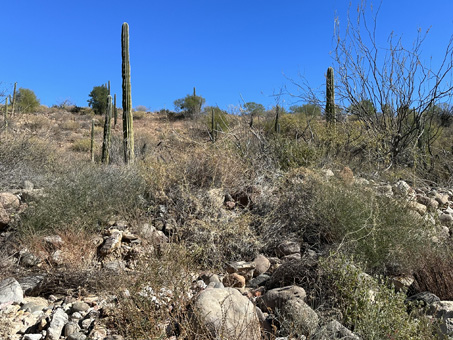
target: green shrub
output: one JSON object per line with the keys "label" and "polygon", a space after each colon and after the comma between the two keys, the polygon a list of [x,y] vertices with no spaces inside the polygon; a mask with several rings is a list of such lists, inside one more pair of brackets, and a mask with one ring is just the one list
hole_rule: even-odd
{"label": "green shrub", "polygon": [[19,88],[17,95],[16,102],[16,106],[20,112],[33,112],[40,108],[40,102],[33,91],[32,90],[23,88]]}
{"label": "green shrub", "polygon": [[351,259],[339,256],[334,256],[321,262],[325,283],[327,288],[336,308],[339,308],[343,316],[342,323],[351,329],[364,340],[380,340],[384,339],[403,340],[417,339],[422,340],[435,339],[432,321],[423,315],[411,315],[407,313],[408,307],[405,302],[406,296],[404,292],[395,292],[394,288],[385,282],[379,283],[371,277],[366,275]]}

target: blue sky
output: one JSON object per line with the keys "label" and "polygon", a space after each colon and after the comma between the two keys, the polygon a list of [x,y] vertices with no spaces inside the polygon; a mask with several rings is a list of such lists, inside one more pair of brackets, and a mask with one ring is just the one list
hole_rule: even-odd
{"label": "blue sky", "polygon": [[[292,89],[287,77],[298,80],[301,73],[314,88],[323,86],[326,69],[334,64],[330,53],[334,47],[333,31],[335,16],[339,17],[341,26],[345,24],[349,0],[298,0],[262,1],[249,0],[135,1],[98,1],[11,0],[3,1],[0,28],[2,34],[0,58],[0,86],[9,89],[16,80],[20,87],[32,89],[44,105],[52,106],[67,99],[80,106],[86,106],[89,93],[93,87],[111,81],[113,93],[121,97],[121,24],[128,21],[130,28],[130,40],[132,99],[133,106],[144,105],[155,111],[161,108],[173,109],[173,101],[190,93],[195,85],[198,94],[206,98],[206,104],[224,107],[241,104],[241,95],[244,100],[257,102],[269,107],[275,104],[275,98],[271,96],[286,85]],[[378,20],[378,34],[382,40],[392,31],[410,40],[420,27],[425,30],[431,27],[423,52],[425,57],[439,58],[453,31],[453,0],[383,0]],[[288,107],[296,100],[286,95],[280,101]],[[357,0],[352,0],[352,7],[356,8]]]}

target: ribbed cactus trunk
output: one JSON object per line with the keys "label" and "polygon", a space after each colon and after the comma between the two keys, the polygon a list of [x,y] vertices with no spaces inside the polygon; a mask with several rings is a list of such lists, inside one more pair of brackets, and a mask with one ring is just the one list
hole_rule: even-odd
{"label": "ribbed cactus trunk", "polygon": [[215,120],[215,114],[214,109],[211,109],[211,134],[212,142],[214,142],[216,141],[216,137]]}
{"label": "ribbed cactus trunk", "polygon": [[12,102],[11,115],[14,115],[15,111],[16,94],[17,82],[15,82],[14,87]]}
{"label": "ribbed cactus trunk", "polygon": [[7,117],[8,115],[8,97],[5,98],[5,102],[4,119],[4,125],[6,129],[8,125]]}
{"label": "ribbed cactus trunk", "polygon": [[334,127],[336,123],[335,104],[335,100],[334,77],[334,71],[332,67],[329,67],[327,71],[326,86],[326,108],[325,112],[326,116],[326,120],[327,124]]}
{"label": "ribbed cactus trunk", "polygon": [[114,103],[113,107],[114,119],[114,128],[116,128],[117,122],[117,117],[118,113],[117,106],[116,94],[114,94]]}
{"label": "ribbed cactus trunk", "polygon": [[93,163],[95,162],[94,153],[94,135],[95,121],[96,120],[92,119],[91,130],[91,143],[90,148],[91,162]]}
{"label": "ribbed cactus trunk", "polygon": [[277,105],[276,108],[276,113],[275,124],[274,129],[276,133],[279,133],[280,132],[279,117],[279,105]]}
{"label": "ribbed cactus trunk", "polygon": [[111,88],[110,79],[108,82],[108,95],[111,95]]}
{"label": "ribbed cactus trunk", "polygon": [[107,98],[107,111],[105,116],[104,133],[102,152],[102,163],[109,164],[110,159],[109,158],[110,145],[111,137],[111,128],[112,106],[112,97],[109,95]]}
{"label": "ribbed cactus trunk", "polygon": [[130,66],[129,55],[129,27],[127,23],[123,23],[122,28],[122,96],[123,118],[123,132],[124,154],[124,159],[126,164],[133,163],[134,159],[134,147],[133,122],[131,96]]}

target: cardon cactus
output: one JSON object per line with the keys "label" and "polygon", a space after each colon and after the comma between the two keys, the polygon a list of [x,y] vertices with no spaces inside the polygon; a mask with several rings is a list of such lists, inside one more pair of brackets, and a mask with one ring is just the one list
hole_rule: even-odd
{"label": "cardon cactus", "polygon": [[134,147],[133,124],[132,106],[131,97],[130,65],[129,58],[129,27],[127,23],[123,23],[122,28],[122,96],[123,118],[123,132],[124,154],[124,159],[126,164],[132,163],[134,160]]}
{"label": "cardon cactus", "polygon": [[16,98],[16,92],[17,82],[15,82],[14,85],[13,95],[11,105],[12,103],[11,114],[12,115],[14,115]]}
{"label": "cardon cactus", "polygon": [[95,119],[92,119],[91,132],[91,142],[90,146],[91,162],[95,163],[94,154],[94,135],[95,123]]}
{"label": "cardon cactus", "polygon": [[102,152],[102,163],[109,164],[109,155],[111,136],[111,128],[112,106],[112,97],[108,94],[107,101],[107,111],[105,116],[104,133]]}
{"label": "cardon cactus", "polygon": [[8,113],[8,97],[6,97],[5,100],[5,104],[4,119],[4,123],[5,129],[8,125],[7,117]]}
{"label": "cardon cactus", "polygon": [[326,107],[325,112],[327,124],[331,125],[335,125],[336,121],[335,109],[334,76],[334,71],[332,67],[329,67],[327,71],[326,86]]}
{"label": "cardon cactus", "polygon": [[113,110],[114,124],[114,128],[116,128],[117,122],[117,118],[118,114],[117,105],[116,94],[114,94],[114,99]]}

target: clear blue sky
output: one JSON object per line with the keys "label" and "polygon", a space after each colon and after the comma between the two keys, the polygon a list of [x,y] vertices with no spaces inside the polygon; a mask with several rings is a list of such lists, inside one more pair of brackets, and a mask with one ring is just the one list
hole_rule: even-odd
{"label": "clear blue sky", "polygon": [[[272,95],[290,82],[284,76],[298,79],[299,72],[315,87],[322,87],[327,67],[332,65],[334,17],[338,16],[341,24],[345,24],[349,0],[282,0],[278,1],[232,0],[123,1],[79,0],[75,1],[47,0],[4,0],[1,7],[0,32],[2,32],[0,59],[0,86],[8,88],[16,81],[20,87],[32,89],[44,105],[50,106],[67,99],[80,106],[86,106],[89,93],[93,87],[111,81],[113,93],[117,93],[120,104],[121,92],[121,24],[128,21],[130,28],[130,41],[132,96],[133,106],[144,105],[154,110],[166,107],[173,110],[173,101],[190,93],[195,85],[198,94],[206,98],[208,104],[227,108],[229,104],[238,105],[241,101],[240,95],[247,101],[255,101],[269,107],[276,103]],[[392,31],[412,38],[420,27],[424,30],[432,27],[423,53],[436,59],[453,31],[453,0],[383,0],[379,17],[378,32],[382,38]],[[293,100],[286,96],[284,105],[290,106]],[[354,8],[358,0],[351,0]]]}

